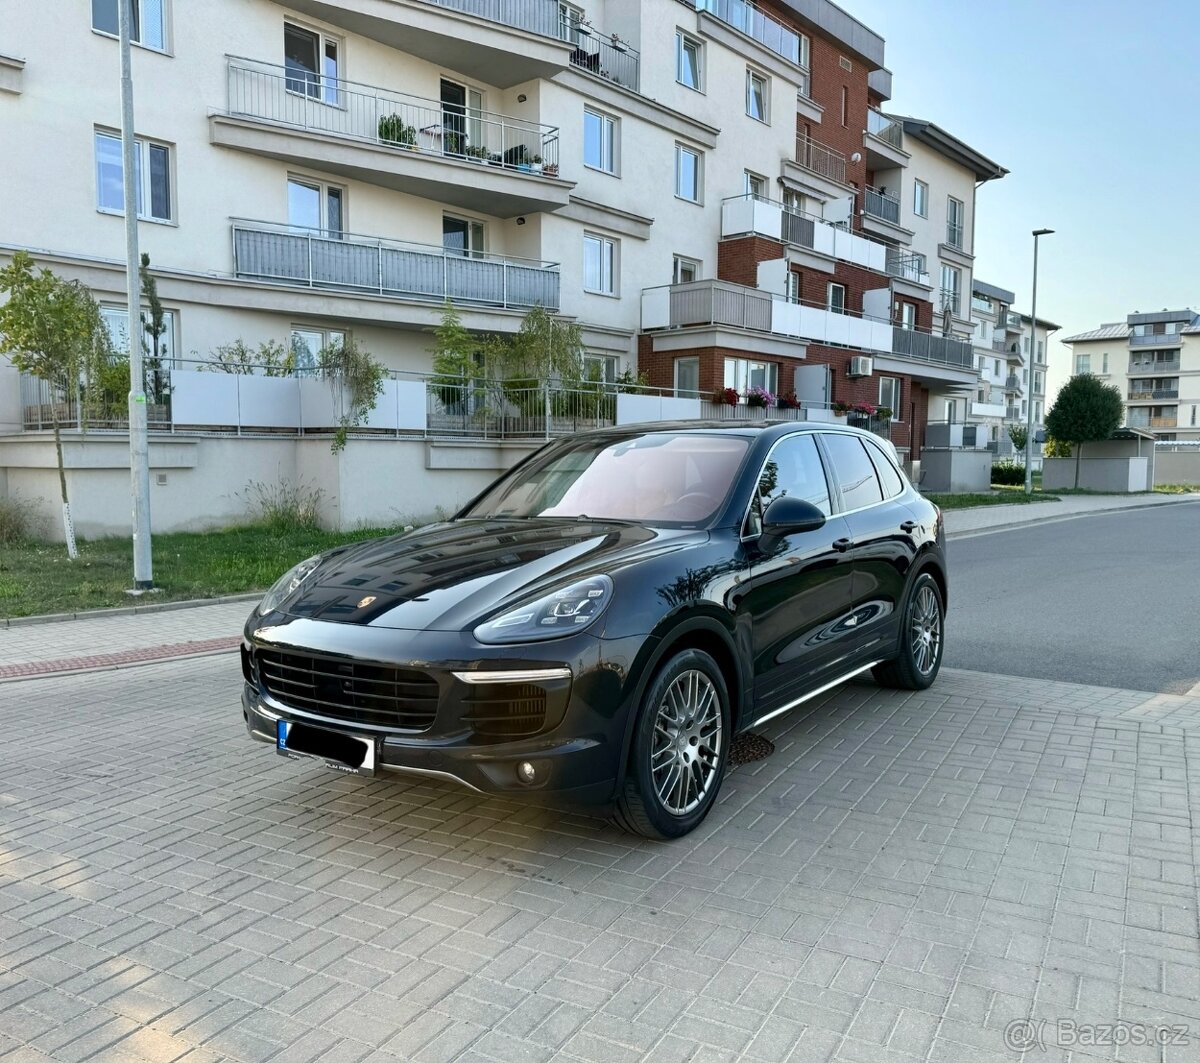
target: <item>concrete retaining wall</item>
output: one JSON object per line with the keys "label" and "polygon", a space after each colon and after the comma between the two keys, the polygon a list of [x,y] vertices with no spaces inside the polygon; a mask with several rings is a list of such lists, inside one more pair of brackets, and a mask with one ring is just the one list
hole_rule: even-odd
{"label": "concrete retaining wall", "polygon": [[1169,484],[1183,484],[1200,485],[1200,448],[1194,448],[1188,451],[1171,451],[1156,448],[1154,478],[1156,485]]}
{"label": "concrete retaining wall", "polygon": [[[1154,470],[1153,458],[1147,456],[1135,457],[1089,458],[1085,456],[1080,462],[1078,487],[1089,490],[1108,492],[1140,492],[1152,490]],[[1074,488],[1076,463],[1074,458],[1055,458],[1044,460],[1042,487],[1047,491]]]}
{"label": "concrete retaining wall", "polygon": [[988,450],[960,449],[937,449],[926,446],[921,449],[921,490],[925,492],[942,493],[963,493],[986,492],[990,491],[992,456]]}

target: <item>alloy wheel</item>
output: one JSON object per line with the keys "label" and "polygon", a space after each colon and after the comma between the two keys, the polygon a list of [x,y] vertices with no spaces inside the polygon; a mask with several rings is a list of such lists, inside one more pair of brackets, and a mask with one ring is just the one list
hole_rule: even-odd
{"label": "alloy wheel", "polygon": [[715,686],[703,671],[691,669],[678,675],[668,688],[658,708],[654,724],[651,758],[651,774],[658,797],[664,809],[676,816],[686,815],[700,805],[716,781],[722,753],[723,733],[721,705]]}
{"label": "alloy wheel", "polygon": [[929,675],[938,661],[942,637],[942,618],[937,596],[932,586],[925,584],[919,588],[911,613],[911,648],[913,665],[921,675]]}

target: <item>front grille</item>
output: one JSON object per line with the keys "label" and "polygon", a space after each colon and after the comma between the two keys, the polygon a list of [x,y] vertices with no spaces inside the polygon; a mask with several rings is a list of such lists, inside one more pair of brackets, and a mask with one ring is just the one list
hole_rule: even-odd
{"label": "front grille", "polygon": [[296,652],[259,649],[254,654],[263,688],[283,704],[324,716],[346,721],[410,731],[423,731],[433,724],[437,709],[439,690],[437,682],[425,673],[382,664],[337,658],[326,658]]}
{"label": "front grille", "polygon": [[547,712],[547,691],[542,687],[528,684],[520,685],[503,683],[499,684],[482,684],[473,686],[465,699],[465,712],[462,719],[478,734],[493,737],[515,737],[534,734],[545,727]]}

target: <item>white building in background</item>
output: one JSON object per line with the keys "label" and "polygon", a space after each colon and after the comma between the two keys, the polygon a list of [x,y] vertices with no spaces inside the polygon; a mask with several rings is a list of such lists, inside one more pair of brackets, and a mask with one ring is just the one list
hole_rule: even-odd
{"label": "white building in background", "polygon": [[[331,524],[395,517],[378,503],[380,481],[411,505],[454,507],[533,444],[530,438],[497,442],[464,419],[454,439],[430,431],[435,399],[418,376],[430,371],[430,331],[448,298],[474,333],[512,333],[536,303],[580,324],[590,363],[607,379],[640,368],[658,387],[705,394],[723,383],[771,385],[813,404],[868,401],[893,407],[892,440],[916,458],[932,394],[973,388],[968,307],[976,183],[1007,172],[929,122],[882,115],[892,89],[881,37],[827,0],[789,0],[765,12],[737,0],[595,0],[585,8],[552,0],[523,0],[499,7],[482,0],[208,0],[137,0],[134,56],[139,234],[168,316],[162,355],[172,386],[151,417],[155,528],[180,527],[236,516],[231,476],[275,480],[316,468],[336,501]],[[115,333],[126,326],[117,0],[69,0],[10,11],[0,47],[0,137],[9,207],[0,230],[0,262],[27,248],[39,263],[90,285]],[[328,471],[328,441],[303,434],[330,421],[329,403],[300,379],[285,397],[278,382],[194,372],[229,343],[290,345],[303,359],[349,335],[410,383],[392,380],[367,429],[393,435],[389,449],[356,439]],[[50,495],[43,428],[58,402],[0,365],[0,474],[8,489]],[[122,441],[115,436],[71,443],[69,478],[95,485],[95,504],[77,506],[84,534],[126,526]],[[232,427],[254,440],[211,442]],[[271,422],[246,419],[249,408],[274,410]],[[545,417],[545,436],[576,428]]]}
{"label": "white building in background", "polygon": [[1070,336],[1062,341],[1069,351],[1068,377],[1089,373],[1120,389],[1125,405],[1125,426],[1150,430],[1160,442],[1200,441],[1200,315],[1191,309],[1129,314],[1124,322],[1105,324],[1096,329]]}

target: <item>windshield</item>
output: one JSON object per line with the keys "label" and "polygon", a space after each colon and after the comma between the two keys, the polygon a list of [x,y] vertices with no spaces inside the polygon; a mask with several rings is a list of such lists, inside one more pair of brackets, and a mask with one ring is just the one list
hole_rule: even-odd
{"label": "windshield", "polygon": [[606,438],[582,439],[554,449],[500,482],[463,515],[467,517],[553,517],[611,519],[662,526],[699,524],[708,521],[724,503],[750,442],[744,437],[721,434],[655,432],[616,441]]}

